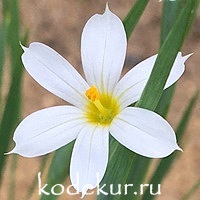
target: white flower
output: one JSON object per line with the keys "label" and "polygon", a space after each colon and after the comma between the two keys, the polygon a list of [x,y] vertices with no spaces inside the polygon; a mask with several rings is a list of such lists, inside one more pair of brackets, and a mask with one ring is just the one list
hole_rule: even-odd
{"label": "white flower", "polygon": [[[125,31],[122,23],[119,18],[110,11],[107,6],[105,13],[101,15],[96,14],[89,19],[85,26],[82,34],[81,47],[81,54],[83,67],[86,79],[86,82],[71,65],[70,63],[49,47],[43,44],[35,42],[31,44],[29,48],[23,47],[24,51],[22,58],[23,63],[26,69],[33,78],[40,84],[49,91],[73,105],[57,106],[41,110],[34,113],[25,118],[19,125],[14,134],[15,148],[9,153],[17,153],[26,157],[33,157],[43,155],[53,151],[67,144],[76,139],[72,154],[70,168],[70,176],[72,183],[77,190],[84,193],[87,189],[91,189],[97,186],[96,175],[98,171],[100,182],[105,174],[108,161],[109,143],[109,133],[118,141],[127,148],[141,155],[152,158],[161,158],[169,155],[175,150],[181,150],[177,144],[174,131],[164,118],[153,112],[145,109],[134,107],[127,107],[131,104],[138,101],[149,77],[157,56],[156,54],[140,63],[132,69],[120,80],[120,76],[124,62],[126,51],[127,43]],[[173,84],[183,73],[185,68],[184,63],[189,56],[182,57],[180,52],[178,54],[165,87],[166,88]],[[76,176],[78,172],[80,176],[79,185],[80,186],[76,187]],[[87,184],[91,184],[91,187],[83,188]]]}

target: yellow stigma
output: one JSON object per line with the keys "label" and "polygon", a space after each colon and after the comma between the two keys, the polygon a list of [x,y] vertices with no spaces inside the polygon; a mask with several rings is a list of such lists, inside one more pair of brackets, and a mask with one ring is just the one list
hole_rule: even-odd
{"label": "yellow stigma", "polygon": [[93,85],[87,90],[86,90],[85,94],[90,101],[89,102],[86,111],[86,116],[89,122],[96,123],[104,125],[109,125],[112,121],[115,115],[116,116],[117,115],[119,111],[119,107],[116,100],[111,96],[107,94],[99,94],[98,89]]}
{"label": "yellow stigma", "polygon": [[99,95],[98,91],[96,87],[92,85],[88,90],[86,90],[85,94],[88,98],[90,100],[94,102],[95,100],[99,99]]}
{"label": "yellow stigma", "polygon": [[98,91],[96,87],[92,85],[88,90],[87,89],[85,95],[87,96],[89,100],[91,100],[99,111],[104,114],[107,112],[107,109],[105,108],[104,107],[101,103],[99,99],[99,95]]}

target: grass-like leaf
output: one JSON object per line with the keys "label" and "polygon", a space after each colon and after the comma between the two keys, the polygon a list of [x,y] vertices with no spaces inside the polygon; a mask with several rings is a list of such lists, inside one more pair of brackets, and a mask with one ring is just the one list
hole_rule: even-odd
{"label": "grass-like leaf", "polygon": [[183,7],[183,3],[187,2],[185,1],[187,0],[179,0],[173,1],[169,0],[165,0],[163,3],[162,19],[161,30],[160,44],[162,45],[164,42],[169,32],[173,26],[175,21],[176,21],[179,15],[181,10]]}
{"label": "grass-like leaf", "polygon": [[[163,3],[162,21],[161,26],[161,31],[160,44],[162,45],[166,38],[169,32],[173,26],[175,21],[176,21],[180,13],[180,12],[187,0],[179,0],[173,1],[169,0],[165,0]],[[167,115],[172,99],[175,89],[175,83],[174,85],[166,89],[163,93],[159,102],[155,111],[164,117]],[[194,16],[191,15],[190,24],[193,20],[196,14],[194,11]],[[188,25],[188,30],[190,26],[190,25]]]}
{"label": "grass-like leaf", "polygon": [[183,196],[182,200],[191,200],[192,195],[200,188],[200,180],[196,181],[196,182],[188,192]]}
{"label": "grass-like leaf", "polygon": [[[138,107],[142,107],[151,110],[155,110],[156,106],[157,106],[163,92],[163,89],[169,75],[172,66],[178,52],[181,48],[188,29],[191,24],[191,20],[194,15],[194,11],[197,9],[198,1],[199,0],[192,0],[186,2],[184,7],[181,12],[181,13],[167,37],[160,49],[153,69],[149,79],[138,103],[137,104]],[[159,78],[159,85],[158,82],[158,76]]]}
{"label": "grass-like leaf", "polygon": [[46,182],[48,185],[45,190],[46,191],[50,193],[50,195],[42,195],[40,199],[43,200],[54,200],[58,198],[58,196],[51,194],[51,187],[58,183],[63,183],[66,179],[69,173],[70,160],[73,146],[75,142],[71,142],[71,143],[67,145],[56,151],[52,160],[48,173]]}
{"label": "grass-like leaf", "polygon": [[[4,154],[8,151],[9,142],[11,138],[11,136],[16,125],[20,118],[19,114],[20,112],[20,107],[21,91],[21,87],[22,69],[22,65],[18,65],[18,70],[16,67],[15,73],[15,77],[13,77],[9,91],[7,98],[5,107],[3,115],[0,126],[0,136],[1,140],[0,151],[0,181],[1,179],[2,171],[3,167],[6,157]],[[19,58],[22,52],[21,51],[18,55]]]}
{"label": "grass-like leaf", "polygon": [[21,59],[21,56],[20,56],[22,52],[21,48],[19,44],[20,38],[20,28],[19,23],[20,25],[19,12],[19,5],[18,0],[8,0],[4,3],[8,6],[4,6],[7,7],[9,9],[9,13],[7,15],[8,18],[10,18],[10,22],[8,28],[7,40],[9,47],[10,45],[11,52],[10,50],[11,70],[12,76],[15,76],[15,68],[17,68],[21,62],[22,61],[18,61]]}
{"label": "grass-like leaf", "polygon": [[[123,146],[118,143],[111,135],[110,138],[110,155],[108,164],[106,172],[104,177],[100,184],[100,188],[103,188],[103,192],[104,191],[109,194],[105,195],[101,193],[97,195],[97,200],[119,200],[125,191],[124,192],[123,184],[122,184],[121,193],[120,195],[113,195],[114,192],[115,194],[118,190],[117,188],[118,184],[124,183],[128,183],[126,181],[129,175],[129,173],[133,164],[134,161],[135,163],[135,154]],[[110,185],[113,185],[113,191],[110,190]]]}
{"label": "grass-like leaf", "polygon": [[[175,159],[181,153],[177,152],[172,155],[168,157],[161,160],[154,173],[150,181],[151,184],[156,185],[160,184],[170,169]],[[186,127],[190,119],[192,112],[193,109],[196,104],[198,97],[198,93],[196,92],[193,96],[188,105],[180,121],[176,131],[175,130],[177,137],[178,141],[182,141],[181,140],[185,132]],[[154,199],[154,196],[150,194],[148,190],[147,189],[145,193],[143,196],[142,200],[146,200],[146,199],[150,200]]]}
{"label": "grass-like leaf", "polygon": [[[34,178],[33,182],[32,182],[30,187],[29,188],[25,197],[24,200],[31,199],[32,196],[34,191],[35,191],[36,187],[38,183],[38,172]],[[48,159],[49,161],[50,156],[48,155],[49,156],[44,156],[42,159],[38,168],[40,170],[38,171],[42,173],[41,174],[43,173],[47,166],[48,161],[47,163]]]}
{"label": "grass-like leaf", "polygon": [[[165,31],[162,31],[161,38],[164,43],[161,47],[160,54],[161,52],[161,58],[166,56],[167,58],[169,57],[168,52],[171,53],[171,49],[167,49],[170,45],[173,49],[177,44],[176,50],[177,52],[174,52],[175,56],[181,46],[187,33],[188,28],[191,23],[192,18],[194,18],[193,12],[197,7],[197,2],[195,1],[187,2],[188,5],[185,6],[180,13],[179,9],[180,16],[178,18],[178,12],[177,5],[179,4],[174,4],[171,2],[166,1],[164,5],[164,11],[163,15],[164,19],[163,23],[163,27],[165,26],[166,22],[167,15],[171,15],[171,21],[174,16],[173,22],[172,20],[170,25],[168,21],[168,29],[165,29]],[[139,106],[154,110],[156,107],[160,97],[156,95],[156,88],[153,86],[158,85],[156,79],[161,77],[155,73],[158,72],[160,75],[159,70],[163,70],[161,66],[166,66],[166,60],[163,60],[163,64],[161,60],[158,63],[156,71],[152,72],[151,77],[154,77],[150,81],[150,86],[148,85],[149,81],[148,82],[141,99],[136,106]],[[140,166],[140,171],[144,175],[137,178],[137,171],[134,176],[134,172],[130,173],[130,178],[134,179],[139,184],[143,181],[146,173],[148,168],[150,164],[150,160],[143,157],[137,155],[138,159],[137,163],[133,164]],[[157,107],[157,111],[162,115],[166,115],[174,90],[174,86],[168,90],[164,95],[165,99],[164,103],[159,107]],[[183,32],[182,33],[177,41],[173,35],[177,35],[177,29],[180,27],[184,28],[178,30]],[[164,86],[166,79],[168,76],[168,71],[165,78],[163,86]],[[160,93],[162,96],[163,89],[164,88],[160,88]],[[140,188],[138,184],[136,187],[137,191]],[[173,11],[177,13],[170,13],[169,9]],[[138,196],[134,196],[133,200],[134,199],[138,199]],[[154,87],[154,93],[151,92]],[[162,74],[164,77],[164,70]],[[167,3],[167,9],[165,8]],[[174,20],[176,22],[173,24]],[[167,33],[171,30],[169,34]],[[167,38],[164,40],[165,36]],[[169,5],[170,2],[171,8]],[[155,65],[156,68],[156,62]],[[189,21],[189,26],[188,24]],[[162,55],[163,52],[163,57]],[[173,61],[171,64],[172,65]],[[149,94],[149,99],[148,97]]]}
{"label": "grass-like leaf", "polygon": [[[2,118],[0,122],[0,137],[1,141],[0,150],[0,184],[5,161],[7,157],[3,154],[8,151],[8,148],[13,131],[20,118],[20,113],[21,91],[21,84],[23,69],[21,59],[22,49],[20,48],[19,41],[20,40],[19,35],[19,27],[18,4],[18,0],[12,0],[4,1],[3,2],[3,12],[5,20],[8,24],[7,31],[7,45],[10,51],[11,68],[12,70],[10,87],[8,93],[3,113]],[[25,41],[28,38],[24,38]]]}
{"label": "grass-like leaf", "polygon": [[[0,28],[0,45],[1,43],[0,48],[0,91],[2,91],[2,85],[3,71],[3,67],[5,59],[6,42],[6,38],[7,28],[5,18],[4,17],[1,25]],[[0,92],[0,104],[1,102],[1,98],[2,92]]]}
{"label": "grass-like leaf", "polygon": [[143,12],[149,1],[150,0],[137,0],[134,5],[129,12],[125,18],[123,22],[125,29],[127,37],[128,39],[131,35],[131,34],[133,31],[141,16]]}

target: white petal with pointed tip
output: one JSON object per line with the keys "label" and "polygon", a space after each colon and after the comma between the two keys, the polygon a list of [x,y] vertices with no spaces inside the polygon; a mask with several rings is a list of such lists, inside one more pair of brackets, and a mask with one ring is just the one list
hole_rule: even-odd
{"label": "white petal with pointed tip", "polygon": [[111,125],[110,130],[111,135],[123,145],[129,149],[141,155],[152,158],[160,158],[165,157],[172,153],[175,150],[181,150],[178,144],[177,146],[175,133],[167,121],[157,114],[151,111],[145,109],[132,107],[128,107],[123,110],[113,121]]}
{"label": "white petal with pointed tip", "polygon": [[16,144],[15,148],[9,153],[16,153],[26,157],[34,157],[46,154],[55,150],[61,147],[74,140],[77,136],[80,130],[85,124],[82,111],[75,107],[71,106],[55,106],[57,107],[52,107],[41,110],[33,113],[27,117],[20,123],[15,132],[13,138]]}
{"label": "white petal with pointed tip", "polygon": [[81,44],[81,54],[84,72],[87,80],[90,85],[94,85],[102,92],[106,93],[107,91],[112,92],[114,86],[120,78],[121,71],[124,63],[127,43],[125,31],[122,23],[120,19],[110,11],[107,6],[104,14],[102,15],[97,14],[91,17],[86,24],[83,30]]}
{"label": "white petal with pointed tip", "polygon": [[[113,94],[118,100],[120,105],[121,105],[121,108],[124,108],[137,101],[138,101],[147,82],[157,57],[157,55],[154,55],[145,60],[138,64],[132,69],[127,73],[124,76],[117,84]],[[185,68],[184,62],[186,61],[191,54],[186,56],[182,57],[181,53],[179,52],[174,63],[171,71],[165,86],[165,89],[170,86],[178,80],[184,72]]]}
{"label": "white petal with pointed tip", "polygon": [[26,69],[29,73],[38,83],[51,92],[59,97],[72,104],[83,109],[86,98],[84,94],[86,90],[89,86],[86,82],[80,75],[71,65],[71,64],[55,51],[49,47],[41,43],[35,42],[30,44],[29,48],[23,47],[24,51],[22,58],[23,63]]}
{"label": "white petal with pointed tip", "polygon": [[107,127],[89,125],[83,128],[77,138],[73,149],[70,167],[70,176],[72,184],[76,190],[85,194],[86,189],[92,189],[96,187],[99,183],[103,177],[107,167],[108,159],[109,132]]}

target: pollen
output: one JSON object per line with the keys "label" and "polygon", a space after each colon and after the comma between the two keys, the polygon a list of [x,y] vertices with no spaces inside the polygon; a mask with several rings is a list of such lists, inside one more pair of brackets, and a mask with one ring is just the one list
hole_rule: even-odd
{"label": "pollen", "polygon": [[110,124],[115,116],[119,113],[119,107],[116,99],[111,96],[112,95],[107,94],[103,94],[99,93],[98,89],[93,85],[87,90],[86,90],[85,94],[87,97],[89,101],[88,100],[88,105],[86,109],[86,116],[89,122],[97,124],[105,125],[105,126]]}

